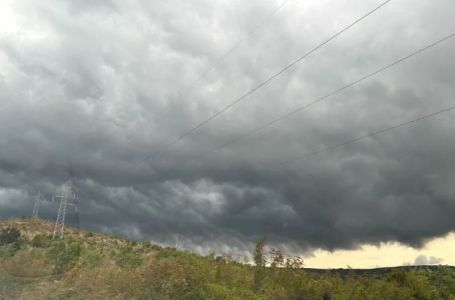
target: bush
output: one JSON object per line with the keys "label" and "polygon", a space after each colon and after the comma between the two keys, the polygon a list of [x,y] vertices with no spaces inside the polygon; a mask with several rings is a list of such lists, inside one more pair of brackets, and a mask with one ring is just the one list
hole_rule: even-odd
{"label": "bush", "polygon": [[8,227],[3,229],[2,229],[0,233],[0,246],[2,246],[15,243],[20,242],[21,235],[20,231],[16,228],[12,227]]}
{"label": "bush", "polygon": [[80,259],[82,264],[91,267],[96,267],[100,266],[103,260],[104,256],[101,251],[86,249],[85,248],[82,252],[81,257]]}
{"label": "bush", "polygon": [[116,261],[117,265],[121,267],[130,267],[134,268],[138,267],[142,264],[143,260],[142,259],[138,254],[134,252],[132,247],[128,246],[122,249],[118,255]]}
{"label": "bush", "polygon": [[162,248],[158,249],[158,251],[155,257],[157,259],[174,258],[179,257],[180,253],[174,248],[166,247],[167,248]]}
{"label": "bush", "polygon": [[34,247],[41,248],[45,248],[49,247],[52,242],[52,240],[49,236],[41,234],[37,235],[32,239],[31,244]]}
{"label": "bush", "polygon": [[0,249],[0,257],[5,258],[14,256],[18,250],[19,251],[21,249],[22,243],[19,241],[13,243],[1,246]]}
{"label": "bush", "polygon": [[17,251],[21,249],[22,244],[20,231],[16,228],[12,227],[6,227],[8,228],[3,228],[0,233],[0,256],[3,257],[9,257],[14,256]]}
{"label": "bush", "polygon": [[63,273],[69,266],[79,260],[81,252],[81,247],[79,243],[75,242],[57,241],[58,242],[53,242],[46,255],[48,261],[54,264],[54,273],[59,274]]}
{"label": "bush", "polygon": [[154,244],[150,244],[150,249],[152,249],[154,251],[160,251],[162,248],[163,250],[163,248],[159,246]]}

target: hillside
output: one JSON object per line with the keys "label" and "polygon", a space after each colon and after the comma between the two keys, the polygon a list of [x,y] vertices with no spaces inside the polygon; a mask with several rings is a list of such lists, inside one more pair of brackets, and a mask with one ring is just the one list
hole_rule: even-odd
{"label": "hillside", "polygon": [[[162,248],[147,242],[137,242],[101,234],[67,228],[63,240],[53,241],[49,235],[54,226],[51,222],[34,219],[0,221],[1,234],[0,241],[0,299],[302,299],[455,299],[455,270],[449,267],[397,268],[385,268],[373,270],[328,270],[304,269],[300,260],[296,258],[285,258],[278,251],[267,257],[271,265],[258,267],[231,261],[228,257],[202,256],[169,248]],[[261,259],[265,257],[264,253],[260,253]]]}

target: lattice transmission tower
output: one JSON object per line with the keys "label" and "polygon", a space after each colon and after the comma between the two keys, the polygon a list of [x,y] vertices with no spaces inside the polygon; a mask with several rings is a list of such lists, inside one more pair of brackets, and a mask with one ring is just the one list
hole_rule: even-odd
{"label": "lattice transmission tower", "polygon": [[59,208],[58,210],[56,222],[54,228],[53,235],[53,239],[62,238],[64,233],[65,221],[68,206],[73,206],[77,217],[77,224],[78,222],[77,199],[76,194],[74,191],[73,186],[71,180],[62,187],[60,194],[53,197],[53,200],[58,199],[60,200]]}
{"label": "lattice transmission tower", "polygon": [[40,190],[35,198],[34,205],[33,209],[32,218],[38,218],[39,211],[41,199],[41,195]]}

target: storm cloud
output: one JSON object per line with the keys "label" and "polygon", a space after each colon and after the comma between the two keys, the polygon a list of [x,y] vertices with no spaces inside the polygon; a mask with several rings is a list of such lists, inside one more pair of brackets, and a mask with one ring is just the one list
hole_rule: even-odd
{"label": "storm cloud", "polygon": [[[429,1],[394,0],[237,105],[186,138],[154,155],[158,150],[380,3],[376,0],[310,1],[290,1],[256,31],[257,25],[282,2],[276,1],[175,0],[159,1],[47,1],[15,0],[2,3],[0,38],[0,218],[31,215],[34,197],[39,190],[48,200],[68,178],[71,164],[74,184],[80,199],[79,206],[82,227],[140,239],[147,239],[201,251],[212,248],[244,251],[263,233],[273,243],[295,252],[316,249],[350,249],[362,244],[396,241],[419,248],[427,239],[444,235],[455,230],[455,113],[451,112],[325,153],[284,165],[279,163],[449,106],[454,105],[455,39],[446,42],[238,143],[217,151],[211,150],[287,112],[306,104],[383,66],[455,31],[455,2],[450,0]],[[46,200],[41,211],[43,217],[54,219],[56,204]],[[239,46],[210,70],[219,57],[239,41]]]}

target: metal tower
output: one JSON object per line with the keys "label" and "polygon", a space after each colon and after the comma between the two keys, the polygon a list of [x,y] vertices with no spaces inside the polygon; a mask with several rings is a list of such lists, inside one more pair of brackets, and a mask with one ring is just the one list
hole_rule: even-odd
{"label": "metal tower", "polygon": [[54,196],[53,199],[60,199],[59,208],[55,225],[53,235],[53,239],[62,238],[64,230],[66,213],[68,205],[74,206],[77,214],[76,195],[73,190],[71,182],[67,182],[63,187],[60,195]]}
{"label": "metal tower", "polygon": [[73,200],[75,202],[73,202],[75,217],[76,228],[79,229],[80,229],[80,222],[78,208],[78,200],[79,198],[75,196]]}
{"label": "metal tower", "polygon": [[[78,202],[79,198],[76,197],[75,192],[76,194],[74,186],[75,185],[71,185],[73,193],[73,201],[71,205],[74,207],[75,224],[77,229],[80,229],[80,222],[78,208]],[[69,180],[70,184],[73,183],[74,179],[74,171],[72,161],[71,163],[71,159],[68,164],[68,173],[70,178]]]}
{"label": "metal tower", "polygon": [[32,216],[32,218],[38,218],[39,209],[41,200],[41,194],[39,190],[37,197],[36,195],[34,205]]}

